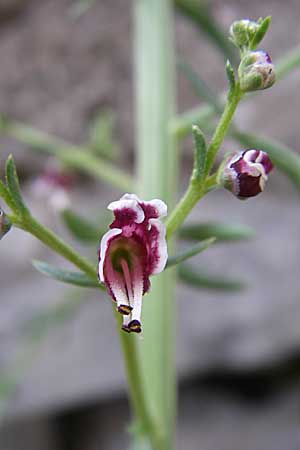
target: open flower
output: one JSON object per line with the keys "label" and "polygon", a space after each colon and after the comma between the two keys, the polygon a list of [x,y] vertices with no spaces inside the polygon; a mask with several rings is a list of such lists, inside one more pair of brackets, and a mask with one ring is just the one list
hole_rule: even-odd
{"label": "open flower", "polygon": [[167,215],[167,207],[163,201],[156,199],[149,201],[143,201],[133,194],[125,194],[120,200],[110,203],[107,209],[113,211],[115,218],[110,226],[110,230],[102,237],[99,250],[99,262],[98,271],[99,281],[105,283],[108,292],[117,305],[117,309],[123,316],[123,331],[141,333],[141,319],[142,297],[150,288],[150,275],[158,274],[164,269],[167,259],[167,247],[165,235],[165,227],[160,218]]}
{"label": "open flower", "polygon": [[268,177],[269,172],[274,168],[267,154],[263,151],[253,149],[249,149],[232,155],[226,160],[224,165],[221,170],[220,177],[220,181],[226,189],[230,190],[234,195],[241,199],[255,196],[263,191]]}

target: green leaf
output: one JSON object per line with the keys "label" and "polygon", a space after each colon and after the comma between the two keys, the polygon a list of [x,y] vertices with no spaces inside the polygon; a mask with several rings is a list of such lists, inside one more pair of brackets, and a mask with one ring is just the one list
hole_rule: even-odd
{"label": "green leaf", "polygon": [[194,139],[194,167],[193,169],[192,180],[200,181],[203,177],[206,158],[206,153],[207,149],[206,147],[205,136],[197,125],[193,125],[192,128]]}
{"label": "green leaf", "polygon": [[271,16],[268,16],[264,19],[259,19],[260,26],[259,27],[255,33],[249,46],[250,50],[256,50],[257,47],[264,37],[270,25],[271,21]]}
{"label": "green leaf", "polygon": [[184,283],[197,288],[201,288],[232,292],[244,290],[245,286],[243,282],[231,279],[225,278],[222,276],[213,275],[197,271],[191,265],[185,264],[181,264],[178,269],[178,276],[180,280]]}
{"label": "green leaf", "polygon": [[61,214],[61,218],[71,234],[80,241],[88,243],[94,243],[98,241],[105,231],[103,226],[101,230],[101,226],[97,227],[97,226],[81,216],[80,216],[69,209],[64,209]]}
{"label": "green leaf", "polygon": [[190,83],[195,93],[202,99],[212,106],[214,110],[218,113],[223,113],[223,108],[221,104],[218,99],[218,97],[215,93],[207,84],[204,80],[200,78],[198,74],[184,61],[180,61],[178,64],[179,69],[180,69]]}
{"label": "green leaf", "polygon": [[212,245],[216,240],[214,237],[203,241],[202,242],[195,245],[186,250],[179,253],[172,257],[168,258],[166,268],[168,268],[183,262],[184,261],[202,252]]}
{"label": "green leaf", "polygon": [[278,141],[272,140],[268,138],[258,136],[247,133],[234,132],[230,135],[244,146],[250,148],[255,148],[263,150],[267,152],[274,166],[284,173],[293,183],[299,190],[300,186],[300,156],[292,151],[290,148]]}
{"label": "green leaf", "polygon": [[7,187],[8,191],[16,209],[23,213],[27,213],[28,211],[23,201],[20,189],[19,181],[15,165],[12,154],[7,159],[5,168],[5,172]]}
{"label": "green leaf", "polygon": [[0,196],[9,208],[13,211],[15,210],[15,204],[8,189],[2,181],[0,179]]}
{"label": "green leaf", "polygon": [[179,230],[179,234],[180,238],[188,240],[195,240],[202,241],[210,238],[215,237],[218,242],[233,242],[252,238],[255,235],[252,229],[244,225],[228,224],[212,222],[207,222],[205,223],[197,223],[185,225]]}
{"label": "green leaf", "polygon": [[88,276],[81,272],[68,271],[49,264],[45,262],[34,260],[32,263],[35,268],[41,273],[49,277],[54,279],[65,283],[83,287],[92,288],[101,288],[101,286],[96,279],[92,279],[88,277]]}

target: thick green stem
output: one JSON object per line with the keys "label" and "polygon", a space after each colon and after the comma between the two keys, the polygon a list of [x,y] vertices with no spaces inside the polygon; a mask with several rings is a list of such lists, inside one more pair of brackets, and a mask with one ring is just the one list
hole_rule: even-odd
{"label": "thick green stem", "polygon": [[[151,414],[147,404],[143,389],[143,381],[138,351],[138,343],[136,337],[137,336],[129,335],[121,331],[120,334],[120,341],[124,360],[128,383],[128,389],[130,402],[133,413],[136,419],[137,432],[148,436],[154,450],[165,450],[164,447],[160,430]],[[120,329],[121,325],[120,314],[116,312],[117,321]]]}
{"label": "thick green stem", "polygon": [[[171,207],[174,203],[174,195],[176,191],[177,169],[177,156],[168,129],[168,123],[173,115],[175,99],[175,85],[174,81],[175,65],[172,30],[172,0],[136,0],[135,17],[135,51],[136,73],[137,167],[139,193],[144,199],[161,198]],[[173,445],[173,434],[176,400],[174,357],[174,309],[174,295],[175,275],[172,269],[151,279],[152,286],[150,294],[144,299],[143,326],[144,339],[140,343],[140,356],[142,364],[144,387],[147,403],[155,420],[161,426],[164,442],[164,450],[170,450]]]}

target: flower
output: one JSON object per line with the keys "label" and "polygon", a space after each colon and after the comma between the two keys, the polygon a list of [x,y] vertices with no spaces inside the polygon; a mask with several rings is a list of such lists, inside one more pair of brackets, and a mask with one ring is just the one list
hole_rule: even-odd
{"label": "flower", "polygon": [[276,79],[275,73],[274,66],[270,57],[269,54],[261,50],[256,51],[247,52],[242,59],[238,69],[239,78],[240,82],[240,87],[243,92],[248,92],[258,90],[262,90],[271,87],[274,83]]}
{"label": "flower", "polygon": [[267,154],[263,151],[252,149],[248,149],[230,156],[225,162],[223,167],[221,168],[219,180],[224,187],[232,192],[236,196],[241,199],[244,199],[255,196],[264,190],[265,184],[268,178],[268,174],[274,168]]}
{"label": "flower", "polygon": [[110,230],[102,237],[98,254],[99,258],[98,275],[99,281],[105,283],[108,293],[116,303],[118,312],[123,315],[123,324],[122,329],[128,332],[141,332],[141,321],[142,297],[150,288],[150,275],[159,274],[165,267],[168,255],[165,234],[165,227],[160,218],[167,215],[167,207],[163,201],[156,199],[149,201],[142,201],[134,194],[124,194],[120,200],[108,204],[108,209],[113,211],[115,218],[110,226]]}

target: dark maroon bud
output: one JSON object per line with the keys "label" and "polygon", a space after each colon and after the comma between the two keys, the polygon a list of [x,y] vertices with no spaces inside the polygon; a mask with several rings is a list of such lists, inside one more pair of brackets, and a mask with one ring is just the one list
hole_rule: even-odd
{"label": "dark maroon bud", "polygon": [[237,198],[244,199],[255,196],[263,191],[267,180],[269,172],[274,168],[267,154],[263,151],[252,149],[247,149],[249,150],[242,151],[229,157],[222,168],[220,176],[220,183],[224,185],[224,187],[232,192]]}

